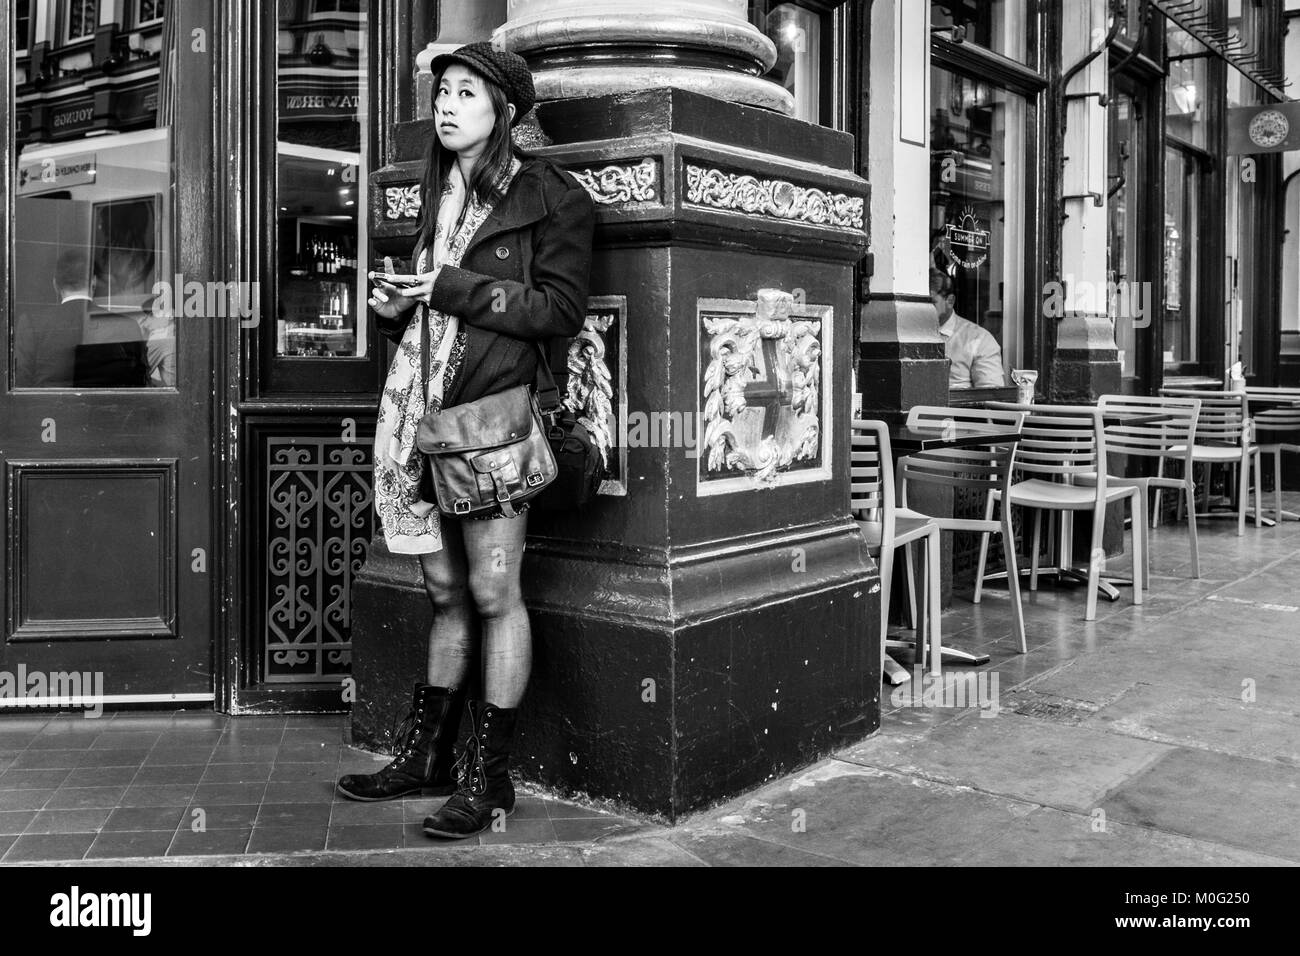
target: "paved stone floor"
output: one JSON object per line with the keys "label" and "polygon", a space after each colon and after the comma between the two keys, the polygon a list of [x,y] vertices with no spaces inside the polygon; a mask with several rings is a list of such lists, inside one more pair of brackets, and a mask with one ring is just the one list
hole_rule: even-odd
{"label": "paved stone floor", "polygon": [[[245,865],[840,865],[1027,864],[1090,865],[1284,865],[1300,861],[1300,522],[1235,535],[1235,521],[1202,521],[1202,578],[1190,579],[1185,529],[1164,527],[1153,532],[1152,586],[1142,607],[1133,606],[1129,588],[1086,623],[1080,587],[1046,585],[1024,601],[1030,653],[1016,653],[1005,591],[992,591],[978,608],[961,592],[944,620],[946,644],[990,653],[987,667],[946,667],[948,674],[984,674],[981,697],[962,706],[927,706],[926,681],[887,690],[882,731],[811,766],[669,828],[527,790],[504,831],[461,843],[434,843],[418,826],[436,799],[358,805],[334,796],[335,775],[384,761],[341,744],[342,718],[232,718],[209,714],[121,713],[90,721],[76,715],[0,716],[0,862],[109,862]],[[1288,507],[1300,512],[1300,495],[1288,494]]]}

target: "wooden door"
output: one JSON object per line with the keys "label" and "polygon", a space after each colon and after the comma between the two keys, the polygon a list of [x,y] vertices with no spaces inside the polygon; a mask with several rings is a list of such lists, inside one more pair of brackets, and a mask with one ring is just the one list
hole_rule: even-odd
{"label": "wooden door", "polygon": [[81,5],[0,1],[9,41],[0,48],[11,84],[0,114],[6,137],[0,234],[7,259],[0,302],[0,375],[0,480],[4,505],[0,573],[4,602],[0,671],[27,676],[0,704],[52,694],[72,705],[91,694],[109,701],[212,700],[212,585],[219,542],[213,541],[213,344],[221,322],[238,321],[242,296],[211,275],[212,155],[212,2],[125,3],[85,24]]}

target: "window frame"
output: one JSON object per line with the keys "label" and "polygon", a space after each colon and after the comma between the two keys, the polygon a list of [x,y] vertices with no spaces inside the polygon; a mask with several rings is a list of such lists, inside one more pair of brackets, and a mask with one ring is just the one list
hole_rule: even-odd
{"label": "window frame", "polygon": [[817,72],[819,89],[817,125],[841,131],[848,130],[848,85],[851,80],[851,57],[847,38],[851,27],[849,19],[854,0],[749,0],[749,18],[752,25],[766,36],[766,19],[775,8],[788,5],[803,9],[818,16],[821,32],[818,68]]}
{"label": "window frame", "polygon": [[[1040,71],[1042,64],[1041,30],[1044,13],[1040,8],[1044,5],[1034,0],[1023,0],[1024,4],[1025,34],[1021,37],[1025,44],[1025,59],[1021,61],[971,40],[964,40],[960,43],[953,42],[950,34],[945,36],[937,32],[937,28],[932,27],[931,38],[946,43],[950,48],[966,47],[983,56],[992,57],[1035,74]],[[931,11],[927,8],[927,16],[932,24]],[[934,6],[930,0],[925,0],[929,6]]]}
{"label": "window frame", "polygon": [[[31,0],[14,0],[15,6],[14,19],[13,50],[15,57],[26,55],[30,51],[33,20],[34,20]],[[26,3],[27,11],[25,15],[19,18],[17,6],[20,3]],[[19,23],[25,23],[26,28],[25,32],[19,29]]]}
{"label": "window frame", "polygon": [[166,14],[165,4],[169,0],[155,0],[155,3],[162,4],[162,12],[151,19],[143,19],[141,11],[145,0],[132,0],[131,9],[131,24],[136,28],[155,26],[164,22]]}
{"label": "window frame", "polygon": [[[262,109],[258,126],[258,208],[270,210],[276,226],[259,246],[261,304],[264,321],[248,331],[250,376],[246,376],[244,400],[286,400],[310,396],[315,401],[330,395],[352,400],[380,393],[388,361],[386,340],[378,334],[371,312],[360,299],[356,304],[358,329],[366,328],[367,354],[363,356],[283,356],[277,354],[277,305],[280,299],[279,202],[278,198],[280,94],[279,10],[274,6],[260,7],[262,60],[266,66],[261,77],[260,95],[267,108]],[[358,184],[380,166],[378,105],[372,84],[378,67],[377,29],[379,0],[370,0],[357,25],[371,34],[363,82],[358,88],[372,90],[367,107],[371,112],[361,130],[364,164],[358,171]],[[359,228],[365,230],[357,247],[358,271],[364,273],[369,267],[370,226],[368,205],[357,200],[356,213]]]}
{"label": "window frame", "polygon": [[[69,47],[93,42],[99,25],[100,5],[99,0],[66,0],[61,5],[59,10],[61,19],[60,32],[63,47]],[[73,4],[88,3],[93,6],[93,23],[89,33],[73,37],[71,33],[73,17]]]}
{"label": "window frame", "polygon": [[1048,166],[1051,150],[1047,124],[1051,115],[1048,107],[1049,77],[1039,68],[1045,61],[1047,15],[1031,2],[1026,7],[1026,63],[969,42],[954,43],[950,36],[931,31],[931,70],[942,69],[1022,98],[1024,105],[1024,233],[1021,252],[1024,279],[1019,336],[1020,356],[1004,354],[1006,368],[1031,367],[1040,370],[1040,388],[1047,388],[1051,365],[1050,349],[1056,335],[1047,333],[1047,321],[1043,316],[1041,290],[1050,265],[1051,250],[1048,218],[1056,206],[1045,191],[1052,182]]}

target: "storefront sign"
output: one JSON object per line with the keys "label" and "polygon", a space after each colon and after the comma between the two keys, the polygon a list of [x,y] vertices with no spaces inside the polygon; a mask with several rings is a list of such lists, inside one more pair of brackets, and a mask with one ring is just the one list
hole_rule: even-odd
{"label": "storefront sign", "polygon": [[81,155],[57,158],[53,157],[31,161],[19,167],[17,195],[26,196],[53,191],[64,190],[77,186],[95,184],[97,167],[95,154],[81,154]]}
{"label": "storefront sign", "polygon": [[157,113],[159,101],[158,86],[155,84],[148,87],[118,92],[115,96],[113,112],[119,122],[126,124],[153,118]]}
{"label": "storefront sign", "polygon": [[80,132],[91,127],[95,119],[95,110],[93,101],[85,100],[75,103],[55,108],[51,111],[50,126],[51,133],[55,138]]}
{"label": "storefront sign", "polygon": [[1228,154],[1243,155],[1284,151],[1300,149],[1300,102],[1287,102],[1228,109]]}
{"label": "storefront sign", "polygon": [[960,267],[968,269],[978,268],[987,260],[991,235],[988,230],[980,228],[979,220],[975,217],[972,210],[968,207],[957,222],[946,224],[944,251],[951,262]]}
{"label": "storefront sign", "polygon": [[282,120],[356,120],[364,107],[355,77],[339,76],[326,78],[315,78],[298,82],[286,82],[280,87],[280,115]]}

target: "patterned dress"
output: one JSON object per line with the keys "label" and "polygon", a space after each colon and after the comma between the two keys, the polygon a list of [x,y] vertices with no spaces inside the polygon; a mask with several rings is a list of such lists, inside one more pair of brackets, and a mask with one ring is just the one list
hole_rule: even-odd
{"label": "patterned dress", "polygon": [[[421,304],[403,336],[386,379],[376,425],[374,501],[389,549],[395,553],[423,554],[441,550],[441,522],[446,516],[440,515],[435,504],[424,499],[421,487],[427,458],[413,446],[418,423],[427,411],[441,409],[444,395],[449,394],[463,364],[467,337],[457,318]],[[493,203],[480,203],[469,195],[462,221],[446,244],[441,265],[458,265],[475,234],[492,211]],[[423,390],[419,386],[421,359],[421,327],[429,322],[430,373]],[[428,249],[422,251],[415,270],[422,275],[428,270]],[[435,252],[443,243],[444,223],[440,221],[435,231]],[[505,186],[522,165],[516,159]],[[498,511],[475,517],[488,519],[500,516]],[[444,199],[453,192],[450,182],[443,192]]]}

